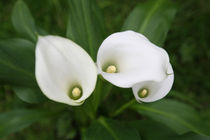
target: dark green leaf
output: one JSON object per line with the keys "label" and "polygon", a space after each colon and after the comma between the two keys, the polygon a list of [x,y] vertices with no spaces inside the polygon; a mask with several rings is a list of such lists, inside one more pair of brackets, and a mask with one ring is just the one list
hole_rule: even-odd
{"label": "dark green leaf", "polygon": [[86,132],[85,138],[83,139],[88,140],[99,140],[97,139],[104,140],[139,140],[141,139],[136,129],[129,127],[117,121],[112,120],[108,119],[100,118],[97,122],[93,122]]}
{"label": "dark green leaf", "polygon": [[38,30],[39,35],[46,36],[44,35],[49,35],[49,33],[43,29],[39,27],[37,27],[37,32]]}
{"label": "dark green leaf", "polygon": [[195,107],[200,108],[201,108],[201,106],[196,100],[189,96],[187,96],[184,94],[174,90],[170,91],[169,97],[170,96],[171,96],[186,102],[189,103]]}
{"label": "dark green leaf", "polygon": [[43,102],[46,98],[40,90],[41,89],[35,88],[37,89],[33,88],[31,88],[17,87],[12,88],[14,89],[14,91],[19,98],[25,102],[30,103],[38,103]]}
{"label": "dark green leaf", "polygon": [[33,86],[36,84],[35,79],[34,73],[35,59],[34,48],[34,44],[26,40],[20,39],[10,39],[8,40],[0,41],[0,84],[9,84],[14,85],[29,86]]}
{"label": "dark green leaf", "polygon": [[210,131],[209,130],[210,126],[206,126],[205,121],[201,119],[198,112],[197,112],[190,106],[177,101],[166,99],[153,103],[147,104],[136,104],[132,106],[133,109],[139,112],[139,113],[147,116],[154,120],[155,120],[164,124],[175,131],[179,134],[182,134],[191,131],[203,135],[210,135]]}
{"label": "dark green leaf", "polygon": [[73,121],[71,117],[68,117],[72,114],[68,112],[66,112],[64,113],[60,115],[59,114],[59,118],[56,124],[57,135],[59,138],[60,139],[73,139],[76,135],[77,133],[75,127],[74,129]]}
{"label": "dark green leaf", "polygon": [[171,1],[167,0],[151,0],[142,4],[142,3],[137,6],[131,13],[126,20],[123,26],[122,30],[133,30],[140,33],[144,34],[151,41],[157,45],[162,46],[174,17],[176,12],[176,9],[174,5]]}
{"label": "dark green leaf", "polygon": [[68,1],[70,12],[69,10],[69,15],[67,29],[67,37],[77,43],[87,51],[91,56],[95,61],[97,51],[104,38],[104,28],[102,16],[101,17],[100,11],[97,6],[95,0],[70,0]]}
{"label": "dark green leaf", "polygon": [[169,138],[169,140],[210,140],[210,137],[206,136],[203,136],[192,133],[187,133],[185,134],[184,134],[180,136],[174,136]]}
{"label": "dark green leaf", "polygon": [[86,100],[83,106],[82,106],[84,110],[88,113],[91,118],[94,118],[95,114],[96,116],[97,110],[100,104],[103,100],[109,93],[113,86],[109,83],[99,78],[97,81],[96,87],[94,91],[90,97]]}
{"label": "dark green leaf", "polygon": [[97,85],[95,91],[93,93],[91,99],[92,97],[92,101],[93,107],[95,111],[97,110],[99,106],[101,101],[107,96],[108,96],[109,93],[113,86],[114,85],[112,85],[106,81],[104,81],[100,79],[98,79]]}
{"label": "dark green leaf", "polygon": [[141,120],[139,121],[133,121],[128,123],[129,125],[130,126],[131,126],[137,129],[139,132],[142,138],[142,139],[149,140],[166,140],[175,135],[177,134],[174,131],[162,124],[151,120]]}
{"label": "dark green leaf", "polygon": [[22,0],[18,0],[16,3],[12,12],[12,22],[14,27],[16,31],[25,37],[31,40],[32,41],[36,42],[37,38],[37,33],[35,23],[33,18],[30,12],[28,7],[27,6]]}
{"label": "dark green leaf", "polygon": [[162,124],[151,120],[142,120],[138,121],[134,121],[127,123],[130,126],[136,128],[139,132],[142,138],[142,139],[147,140],[209,140],[210,138],[210,137],[198,135],[191,132],[190,133],[186,133],[182,135],[178,135],[172,130],[165,125]]}
{"label": "dark green leaf", "polygon": [[0,117],[0,137],[2,137],[8,135],[8,134],[16,132],[32,124],[33,123],[48,117],[53,116],[53,113],[50,111],[32,110],[17,110],[13,111],[1,114]]}

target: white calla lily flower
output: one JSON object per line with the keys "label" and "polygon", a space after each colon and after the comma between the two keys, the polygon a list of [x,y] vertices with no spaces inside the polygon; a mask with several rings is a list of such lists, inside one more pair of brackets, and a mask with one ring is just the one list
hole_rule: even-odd
{"label": "white calla lily flower", "polygon": [[171,64],[169,64],[167,71],[167,76],[164,80],[160,82],[152,81],[146,81],[135,84],[132,88],[133,92],[135,97],[138,102],[153,102],[161,99],[167,95],[171,89],[174,81],[174,77],[173,70]]}
{"label": "white calla lily flower", "polygon": [[64,103],[70,105],[81,105],[91,94],[95,88],[97,77],[97,69],[94,62],[88,54],[81,47],[70,40],[57,36],[45,36],[43,37],[39,36],[38,41],[36,47],[36,64],[35,73],[38,85],[42,91],[48,98],[57,102]]}
{"label": "white calla lily flower", "polygon": [[152,43],[144,36],[138,33],[131,31],[125,31],[123,32],[114,33],[104,40],[100,47],[98,51],[97,57],[97,61],[98,71],[103,77],[105,79],[115,85],[119,87],[125,88],[129,88],[133,86],[138,83],[146,81],[153,81],[160,82],[167,78],[166,70],[167,72],[167,66],[169,62],[169,58],[167,52],[163,49],[157,46]]}

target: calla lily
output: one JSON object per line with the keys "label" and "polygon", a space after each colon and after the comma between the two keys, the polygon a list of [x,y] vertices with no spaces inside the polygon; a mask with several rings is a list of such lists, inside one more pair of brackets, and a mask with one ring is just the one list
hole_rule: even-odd
{"label": "calla lily", "polygon": [[155,45],[149,41],[146,37],[141,34],[131,31],[125,31],[123,32],[115,33],[106,38],[101,45],[98,51],[97,57],[97,61],[98,71],[103,77],[105,79],[115,85],[119,87],[125,88],[129,88],[133,86],[138,83],[149,81],[161,82],[168,77],[166,73],[169,62],[169,58],[167,52],[163,49]]}
{"label": "calla lily", "polygon": [[70,40],[57,36],[39,36],[38,41],[36,47],[36,64],[35,73],[38,85],[42,91],[48,98],[52,100],[70,105],[80,105],[90,96],[94,89],[96,84],[97,76],[97,69],[94,62],[91,58],[81,47]]}
{"label": "calla lily", "polygon": [[167,71],[167,78],[160,82],[150,81],[141,82],[136,84],[132,87],[133,92],[135,97],[138,102],[151,102],[156,101],[160,99],[161,99],[166,96],[171,89],[173,84],[174,78],[173,70],[171,64],[169,64]]}

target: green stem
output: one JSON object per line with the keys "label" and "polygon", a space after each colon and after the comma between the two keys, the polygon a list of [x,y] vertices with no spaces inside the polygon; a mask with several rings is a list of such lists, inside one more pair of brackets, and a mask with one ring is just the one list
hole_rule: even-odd
{"label": "green stem", "polygon": [[85,104],[85,107],[84,105],[82,109],[86,114],[86,115],[90,117],[91,120],[95,120],[95,113],[91,104],[91,102],[89,102]]}
{"label": "green stem", "polygon": [[132,100],[125,104],[124,104],[114,112],[111,116],[114,117],[118,115],[128,108],[129,106],[137,102],[135,101],[137,100],[133,99]]}
{"label": "green stem", "polygon": [[116,134],[115,133],[106,121],[102,115],[100,118],[99,116],[98,122],[111,134],[115,140],[119,140]]}

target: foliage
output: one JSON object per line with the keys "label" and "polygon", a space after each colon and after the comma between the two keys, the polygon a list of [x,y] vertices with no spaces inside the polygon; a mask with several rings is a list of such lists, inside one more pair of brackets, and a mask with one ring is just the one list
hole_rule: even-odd
{"label": "foliage", "polygon": [[[162,139],[188,139],[192,140],[201,139],[205,140],[210,139],[210,116],[209,103],[210,97],[209,93],[210,89],[208,72],[210,71],[209,63],[210,53],[208,46],[210,30],[208,28],[210,21],[208,17],[210,13],[209,7],[210,3],[208,0],[177,1],[177,2],[166,0],[149,0],[145,1],[111,0],[104,1],[86,0],[66,0],[62,1],[56,0],[37,1],[29,0],[9,0],[7,1],[0,1],[0,110],[0,138],[5,140],[14,139],[28,139],[30,140],[37,139],[39,133],[39,139],[112,139],[116,140],[131,139],[141,139],[145,140]],[[85,102],[81,107],[74,107],[61,104],[50,101],[44,97],[37,85],[34,74],[34,64],[35,62],[34,53],[37,37],[39,35],[52,34],[65,36],[82,46],[91,56],[95,60],[98,48],[105,37],[114,32],[124,30],[133,30],[141,33],[148,37],[152,42],[166,49],[169,53],[175,73],[175,82],[173,89],[165,99],[152,103],[145,103],[139,104],[135,101],[131,90],[118,88],[99,78],[95,91]]]}

